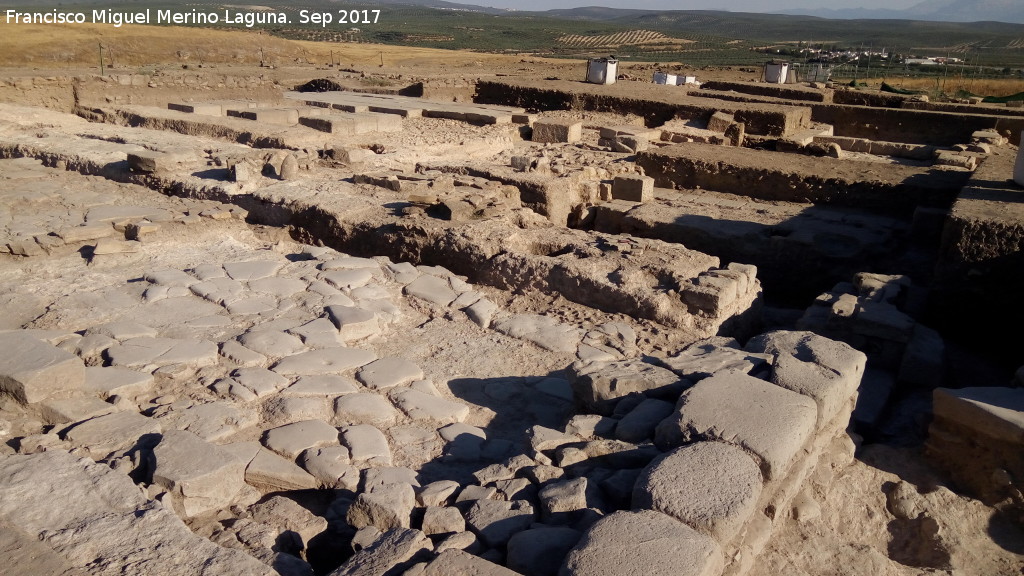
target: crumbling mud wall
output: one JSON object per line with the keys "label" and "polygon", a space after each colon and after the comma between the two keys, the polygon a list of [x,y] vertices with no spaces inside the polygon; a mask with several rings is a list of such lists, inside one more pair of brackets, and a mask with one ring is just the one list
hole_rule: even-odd
{"label": "crumbling mud wall", "polygon": [[671,119],[682,118],[707,121],[715,111],[722,111],[734,115],[735,121],[744,123],[749,134],[783,136],[809,126],[810,118],[809,109],[801,106],[788,106],[769,104],[729,103],[690,95],[681,87],[669,87],[635,82],[601,86],[579,82],[557,81],[491,81],[477,83],[475,102],[517,106],[532,110],[584,110],[629,113],[644,117],[647,126],[658,126]]}
{"label": "crumbling mud wall", "polygon": [[909,216],[917,206],[948,206],[969,176],[969,172],[931,171],[903,166],[889,165],[881,167],[835,159],[815,158],[730,147],[711,148],[698,144],[684,143],[637,154],[637,164],[644,168],[646,174],[655,178],[656,186],[671,188],[701,188],[757,198],[856,207],[880,213]]}
{"label": "crumbling mud wall", "polygon": [[813,104],[813,121],[833,125],[835,135],[884,141],[939,145],[952,145],[969,141],[972,133],[983,130],[1009,131],[1006,135],[1012,143],[1019,144],[1020,133],[1024,126],[1024,118],[1015,116],[968,115],[943,112],[862,106],[850,106],[835,104]]}

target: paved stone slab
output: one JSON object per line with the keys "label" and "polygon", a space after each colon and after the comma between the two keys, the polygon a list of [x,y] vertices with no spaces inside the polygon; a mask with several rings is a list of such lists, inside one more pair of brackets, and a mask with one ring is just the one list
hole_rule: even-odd
{"label": "paved stone slab", "polygon": [[256,260],[256,261],[235,262],[225,263],[223,266],[228,276],[235,280],[252,281],[274,276],[283,265],[281,262]]}
{"label": "paved stone slab", "polygon": [[395,423],[398,417],[398,412],[385,397],[373,393],[354,393],[337,398],[334,408],[334,414],[338,423],[346,425],[359,424],[373,424],[377,426],[387,426]]}
{"label": "paved stone slab", "polygon": [[355,381],[349,377],[330,374],[301,376],[289,387],[281,391],[281,395],[298,396],[323,397],[330,398],[358,392],[359,388]]}
{"label": "paved stone slab", "polygon": [[112,365],[130,368],[152,369],[173,364],[181,364],[196,368],[214,365],[219,360],[218,349],[214,343],[204,340],[140,337],[129,339],[118,345],[113,346],[106,351]]}
{"label": "paved stone slab", "polygon": [[154,385],[154,379],[153,375],[123,368],[90,366],[85,368],[85,378],[83,387],[84,391],[95,394],[105,399],[115,395],[127,398],[131,398],[151,392]]}
{"label": "paved stone slab", "polygon": [[512,337],[527,340],[547,350],[571,354],[576,352],[583,334],[581,330],[560,323],[553,318],[537,315],[519,315],[495,322],[492,327],[497,331]]}
{"label": "paved stone slab", "polygon": [[82,388],[85,380],[85,366],[80,358],[42,341],[20,331],[0,333],[0,348],[3,352],[0,356],[0,391],[7,393],[23,403],[32,404],[60,394]]}
{"label": "paved stone slab", "polygon": [[376,359],[376,355],[370,351],[354,348],[339,347],[327,349],[310,351],[286,357],[273,366],[274,371],[286,376],[337,374],[365,365]]}
{"label": "paved stone slab", "polygon": [[347,486],[358,487],[359,477],[359,469],[350,464],[349,450],[342,445],[308,449],[300,455],[299,462],[305,470],[315,477],[326,487],[330,488],[334,487],[343,488]]}
{"label": "paved stone slab", "polygon": [[338,429],[321,420],[307,420],[286,425],[266,431],[263,438],[263,444],[271,450],[293,460],[306,449],[332,445],[339,443]]}
{"label": "paved stone slab", "polygon": [[258,450],[246,468],[245,477],[246,483],[265,493],[270,492],[313,489],[319,486],[317,479],[295,464],[268,450],[264,449],[254,442]]}
{"label": "paved stone slab", "polygon": [[239,365],[245,367],[262,366],[267,363],[267,357],[246,347],[234,340],[230,340],[222,343],[220,349],[222,356]]}
{"label": "paved stone slab", "polygon": [[657,459],[643,471],[636,483],[633,492],[633,509],[648,509],[664,513],[713,538],[720,543],[730,543],[755,512],[762,488],[761,473],[756,463],[741,448],[718,442],[699,442],[675,450]]}
{"label": "paved stone slab", "polygon": [[[112,575],[119,574],[157,574],[169,576],[194,576],[198,574],[225,576],[273,576],[274,571],[243,552],[223,548],[194,533],[168,508],[148,500],[128,475],[57,449],[37,454],[0,457],[0,516],[52,551],[80,574]],[[33,567],[43,570],[48,564],[32,558],[32,564],[19,567],[17,574],[31,573]],[[16,559],[5,555],[8,564]],[[60,572],[37,572],[51,574]]]}
{"label": "paved stone slab", "polygon": [[293,355],[306,350],[305,344],[296,336],[281,331],[271,330],[261,330],[257,328],[241,335],[238,340],[240,344],[250,350],[269,357],[280,358]]}
{"label": "paved stone slab", "polygon": [[351,458],[354,463],[368,463],[372,465],[383,465],[390,466],[392,462],[391,451],[386,437],[377,427],[367,424],[345,427],[341,429],[341,436],[342,444],[349,448]]}
{"label": "paved stone slab", "polygon": [[152,482],[167,489],[185,517],[191,517],[231,505],[244,486],[244,475],[246,464],[220,448],[203,440],[191,432],[172,430],[164,434],[152,453]]}
{"label": "paved stone slab", "polygon": [[375,312],[364,307],[337,305],[326,306],[326,311],[330,320],[336,328],[339,337],[345,342],[352,342],[380,334],[383,330],[382,322]]}
{"label": "paved stone slab", "polygon": [[225,308],[231,315],[238,316],[247,316],[265,314],[276,310],[278,306],[278,302],[276,297],[265,295],[257,295],[253,296],[243,297],[224,303]]}
{"label": "paved stone slab", "polygon": [[759,458],[759,464],[766,479],[771,480],[784,476],[792,460],[801,449],[815,429],[817,411],[814,400],[764,381],[735,372],[712,376],[703,380],[684,393],[677,404],[676,413],[658,426],[655,443],[664,450],[697,440],[719,440],[739,445]]}
{"label": "paved stone slab", "polygon": [[151,436],[161,434],[161,425],[157,420],[143,416],[137,412],[125,411],[97,417],[78,424],[64,432],[64,438],[74,446],[84,448],[101,459],[113,452],[129,448],[142,441],[146,442],[148,437],[155,442],[156,438]]}
{"label": "paved stone slab", "polygon": [[339,289],[355,289],[364,286],[373,280],[373,272],[367,269],[361,268],[360,269],[344,270],[337,270],[326,272],[321,275],[322,279],[332,286]]}
{"label": "paved stone slab", "polygon": [[609,416],[619,399],[631,394],[638,393],[653,397],[674,401],[683,390],[690,385],[689,381],[680,379],[677,375],[666,369],[643,362],[633,360],[620,362],[597,362],[574,364],[570,371],[570,377],[577,406],[586,410]]}
{"label": "paved stone slab", "polygon": [[301,326],[289,329],[289,333],[300,337],[305,345],[311,348],[326,348],[335,347],[343,345],[346,342],[339,336],[339,332],[336,326],[327,318],[317,318]]}
{"label": "paved stone slab", "polygon": [[456,292],[452,290],[448,281],[433,275],[424,274],[406,285],[404,289],[405,294],[442,306],[447,306],[453,302],[457,296]]}
{"label": "paved stone slab", "polygon": [[275,372],[264,368],[255,367],[251,368],[239,368],[232,372],[232,377],[236,382],[252,391],[258,397],[264,397],[274,393],[288,386],[290,383],[288,379]]}
{"label": "paved stone slab", "polygon": [[391,390],[390,395],[396,406],[408,416],[414,420],[428,420],[442,424],[449,424],[465,420],[469,414],[469,408],[466,404],[445,399],[413,389],[400,388]]}
{"label": "paved stone slab", "polygon": [[251,290],[281,298],[287,298],[304,291],[308,285],[305,281],[295,278],[271,277],[251,281],[248,283]]}
{"label": "paved stone slab", "polygon": [[389,356],[374,361],[362,367],[356,374],[357,378],[367,387],[374,390],[382,390],[399,386],[405,386],[416,380],[421,380],[424,376],[422,370],[410,360],[400,357]]}
{"label": "paved stone slab", "polygon": [[72,422],[78,422],[102,415],[109,414],[117,410],[115,406],[97,398],[90,398],[53,399],[43,401],[39,406],[40,415],[45,423],[51,425],[64,424]]}
{"label": "paved stone slab", "polygon": [[139,323],[128,321],[120,321],[103,324],[89,329],[84,334],[98,334],[107,336],[116,340],[126,340],[131,338],[146,337],[155,337],[159,334],[156,329]]}
{"label": "paved stone slab", "polygon": [[166,429],[174,428],[191,432],[210,442],[222,441],[239,431],[256,425],[260,419],[254,410],[225,401],[217,401],[193,404],[185,401],[161,407],[154,411],[153,416]]}
{"label": "paved stone slab", "polygon": [[566,558],[560,573],[566,576],[618,576],[636,573],[636,568],[642,566],[644,576],[708,576],[720,574],[725,567],[721,550],[714,540],[661,513],[650,511],[629,512],[620,510],[596,522]]}
{"label": "paved stone slab", "polygon": [[263,405],[263,412],[265,421],[268,425],[277,424],[282,424],[315,419],[325,420],[330,419],[330,410],[327,402],[324,398],[310,397],[288,397],[276,396],[266,401]]}

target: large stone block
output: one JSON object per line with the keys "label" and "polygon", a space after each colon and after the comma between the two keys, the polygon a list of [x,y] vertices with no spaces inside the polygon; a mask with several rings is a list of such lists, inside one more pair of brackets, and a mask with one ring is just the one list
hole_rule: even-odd
{"label": "large stone block", "polygon": [[532,141],[542,143],[572,143],[580,141],[582,137],[582,122],[565,121],[555,120],[545,120],[535,122],[533,126]]}
{"label": "large stone block", "polygon": [[856,394],[865,370],[866,356],[861,352],[842,342],[837,342],[809,332],[776,331],[755,337],[747,345],[746,349],[751,352],[775,355],[771,381],[782,387],[813,399],[818,407],[818,428],[822,427],[833,420],[850,402]]}
{"label": "large stone block", "polygon": [[31,336],[21,331],[13,331],[0,334],[0,391],[9,394],[23,404],[33,404],[64,393],[79,390],[85,383],[85,366],[81,359],[76,356]]}
{"label": "large stone block", "polygon": [[245,485],[244,477],[246,464],[218,446],[209,443],[191,432],[172,430],[165,434],[152,453],[152,483],[162,486],[169,491],[184,517],[190,517],[229,506]]}
{"label": "large stone block", "polygon": [[655,511],[641,511],[635,512],[619,511],[603,518],[593,525],[580,542],[567,556],[560,572],[564,576],[622,576],[642,573],[646,576],[708,576],[720,574],[725,566],[720,546],[710,537],[700,533],[670,517]]}
{"label": "large stone block", "polygon": [[654,461],[642,473],[633,490],[633,509],[650,509],[664,513],[713,538],[719,543],[728,543],[739,533],[754,512],[763,487],[761,473],[756,463],[741,448],[720,442],[699,442],[675,450]]}
{"label": "large stone block", "polygon": [[654,179],[649,177],[636,174],[615,176],[612,188],[612,197],[616,200],[622,200],[636,202],[647,202],[653,200],[654,184]]}
{"label": "large stone block", "polygon": [[765,480],[771,480],[783,477],[797,454],[804,446],[815,429],[817,410],[813,400],[768,382],[739,373],[726,373],[706,378],[682,394],[674,414],[659,424],[656,434],[656,445],[665,450],[698,440],[718,440],[738,445],[757,457]]}

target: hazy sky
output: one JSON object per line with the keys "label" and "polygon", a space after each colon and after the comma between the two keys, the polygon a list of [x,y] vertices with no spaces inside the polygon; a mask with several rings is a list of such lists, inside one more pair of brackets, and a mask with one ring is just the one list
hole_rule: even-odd
{"label": "hazy sky", "polygon": [[740,12],[771,12],[794,8],[829,8],[833,9],[852,8],[875,8],[904,9],[920,2],[922,0],[852,0],[848,1],[834,0],[475,0],[449,0],[463,3],[524,10],[538,10],[567,8],[596,5],[613,7],[658,10],[697,10],[704,9]]}

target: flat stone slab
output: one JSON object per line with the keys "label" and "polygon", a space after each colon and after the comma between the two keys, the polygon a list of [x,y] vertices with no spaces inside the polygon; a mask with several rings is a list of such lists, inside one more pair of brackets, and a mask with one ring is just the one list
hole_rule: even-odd
{"label": "flat stone slab", "polygon": [[214,343],[204,340],[140,337],[128,339],[124,343],[110,347],[106,352],[112,365],[130,368],[155,368],[175,364],[181,364],[196,368],[214,365],[219,361],[218,347]]}
{"label": "flat stone slab", "polygon": [[244,487],[244,476],[246,464],[220,448],[203,440],[191,432],[172,430],[164,434],[160,442],[152,451],[152,483],[162,486],[169,491],[186,518],[229,506]]}
{"label": "flat stone slab", "polygon": [[177,403],[160,407],[152,415],[166,429],[174,428],[191,432],[210,442],[222,441],[239,431],[256,425],[259,421],[259,415],[253,410],[232,402],[220,401],[192,404],[185,402],[183,407]]}
{"label": "flat stone slab", "polygon": [[448,281],[433,275],[424,274],[406,285],[404,289],[405,294],[415,297],[440,306],[447,306],[453,302],[458,295],[452,290]]}
{"label": "flat stone slab", "polygon": [[584,331],[563,324],[552,318],[538,315],[518,315],[510,318],[494,322],[493,327],[496,331],[512,337],[527,340],[547,350],[575,355]]}
{"label": "flat stone slab", "polygon": [[282,331],[253,329],[243,334],[238,338],[239,343],[248,349],[260,354],[270,357],[280,358],[293,355],[306,350],[306,346],[299,337]]}
{"label": "flat stone slab", "polygon": [[53,399],[40,403],[39,410],[44,422],[50,425],[66,424],[72,422],[78,422],[117,411],[116,407],[98,398],[90,398]]}
{"label": "flat stone slab", "polygon": [[292,296],[305,290],[308,286],[307,282],[296,278],[269,277],[250,281],[249,284],[250,289],[257,292],[274,296],[280,298],[287,298]]}
{"label": "flat stone slab", "polygon": [[310,351],[286,357],[273,366],[273,370],[278,373],[287,376],[315,375],[326,374],[338,374],[367,364],[376,359],[376,354],[370,351],[354,348],[338,347],[327,349]]}
{"label": "flat stone slab", "polygon": [[663,514],[651,511],[619,511],[603,518],[593,525],[566,558],[560,573],[565,576],[618,576],[635,573],[637,567],[643,567],[644,576],[706,576],[720,574],[724,568],[723,552],[714,540]]}
{"label": "flat stone slab", "polygon": [[306,449],[315,448],[337,444],[339,439],[338,430],[329,424],[321,420],[310,420],[289,424],[265,431],[262,443],[269,449],[293,460]]}
{"label": "flat stone slab", "polygon": [[351,342],[380,334],[383,330],[380,320],[376,312],[362,307],[341,305],[330,305],[325,308],[330,320],[336,328],[339,337],[345,342]]}
{"label": "flat stone slab", "polygon": [[281,391],[281,395],[294,396],[325,397],[330,398],[358,392],[359,388],[355,381],[349,377],[330,374],[301,376],[289,387]]}
{"label": "flat stone slab", "polygon": [[442,424],[450,424],[464,421],[469,415],[469,407],[465,404],[453,401],[412,389],[393,389],[390,395],[395,405],[413,420],[428,420]]}
{"label": "flat stone slab", "polygon": [[278,271],[284,264],[280,262],[256,260],[258,261],[233,262],[224,264],[223,267],[229,277],[236,280],[249,281],[258,280],[276,275]]}
{"label": "flat stone slab", "polygon": [[322,279],[332,286],[339,289],[355,289],[366,285],[373,280],[373,271],[363,268],[358,269],[344,270],[336,270],[325,272],[321,275]]}
{"label": "flat stone slab", "polygon": [[64,432],[64,438],[74,446],[84,448],[100,458],[116,451],[132,447],[147,435],[159,435],[163,429],[156,419],[146,417],[136,412],[124,411],[97,417],[78,424]]}
{"label": "flat stone slab", "polygon": [[[148,500],[130,477],[108,467],[57,449],[37,454],[0,457],[0,517],[28,535],[42,547],[51,550],[78,574],[157,574],[169,576],[194,576],[198,574],[216,574],[220,576],[274,576],[273,570],[244,552],[221,547],[192,532],[169,508]],[[25,574],[61,574],[45,570],[54,564],[32,558],[30,563],[20,567],[17,572]]]}
{"label": "flat stone slab", "polygon": [[641,474],[633,489],[633,508],[653,510],[666,514],[707,535],[722,543],[731,542],[755,512],[762,488],[762,477],[758,465],[741,448],[718,442],[699,442],[672,451],[652,462]]}
{"label": "flat stone slab", "polygon": [[334,415],[337,421],[345,425],[360,424],[371,424],[382,426],[394,424],[398,417],[398,412],[386,398],[377,394],[369,393],[356,393],[339,397],[335,403]]}
{"label": "flat stone slab", "polygon": [[423,379],[424,375],[421,369],[410,360],[400,357],[389,356],[374,361],[364,366],[357,372],[356,377],[367,387],[374,390],[381,390],[410,384],[414,381]]}
{"label": "flat stone slab", "polygon": [[50,344],[46,343],[20,331],[0,333],[0,348],[3,352],[0,356],[0,391],[9,394],[24,404],[33,404],[62,393],[69,392],[82,388],[85,380],[85,366],[80,358]]}
{"label": "flat stone slab", "polygon": [[152,374],[144,373],[129,369],[113,367],[95,367],[91,366],[85,368],[85,381],[83,387],[84,391],[95,394],[105,399],[115,395],[127,398],[132,398],[152,391],[154,384],[154,378]]}
{"label": "flat stone slab", "polygon": [[247,463],[245,471],[245,482],[265,493],[270,492],[313,489],[319,486],[317,479],[294,463],[264,448],[257,442],[244,442],[223,446],[227,450]]}
{"label": "flat stone slab", "polygon": [[698,440],[718,440],[738,445],[756,455],[766,481],[783,477],[796,454],[801,450],[815,429],[817,409],[813,399],[744,374],[728,372],[705,379],[683,393],[676,407],[676,412],[658,426],[655,440],[658,447],[665,450]]}
{"label": "flat stone slab", "polygon": [[341,429],[341,443],[349,449],[353,463],[365,463],[390,466],[392,461],[390,446],[385,435],[377,428],[368,424],[348,426]]}

